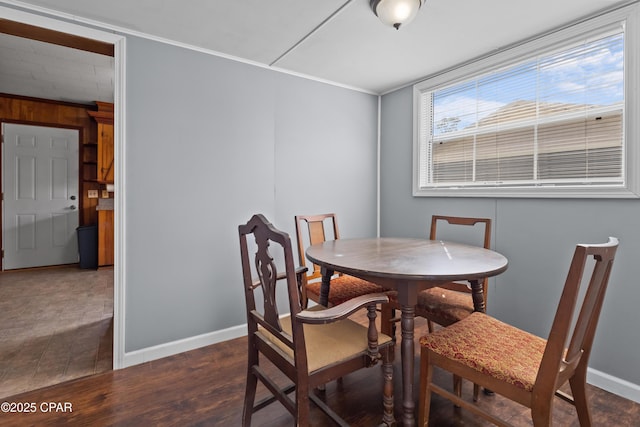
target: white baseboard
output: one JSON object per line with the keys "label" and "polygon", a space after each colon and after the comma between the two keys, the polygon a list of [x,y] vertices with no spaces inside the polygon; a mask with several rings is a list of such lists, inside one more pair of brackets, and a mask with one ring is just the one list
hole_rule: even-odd
{"label": "white baseboard", "polygon": [[123,360],[123,368],[166,357],[198,348],[247,335],[247,325],[241,325],[205,334],[138,350],[131,352],[125,352]]}
{"label": "white baseboard", "polygon": [[[127,367],[135,365],[192,350],[205,346],[244,336],[247,334],[247,326],[244,324],[229,328],[176,341],[131,352],[125,353],[123,362],[123,367]],[[587,379],[588,383],[604,390],[635,402],[640,403],[640,385],[629,382],[594,369],[589,368]]]}
{"label": "white baseboard", "polygon": [[627,381],[596,370],[589,368],[587,374],[587,382],[590,384],[617,395],[635,402],[640,403],[640,385],[632,383]]}

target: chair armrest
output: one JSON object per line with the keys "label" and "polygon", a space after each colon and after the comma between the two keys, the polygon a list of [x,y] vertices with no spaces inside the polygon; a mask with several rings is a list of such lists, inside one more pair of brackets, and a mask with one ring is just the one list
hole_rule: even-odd
{"label": "chair armrest", "polygon": [[296,268],[295,273],[295,274],[299,276],[300,275],[305,273],[308,271],[308,267],[304,266],[300,266]]}
{"label": "chair armrest", "polygon": [[[305,274],[308,270],[309,269],[305,266],[301,266],[296,268],[295,273],[297,277],[298,275],[298,280],[300,280],[301,275]],[[286,272],[281,272],[276,276],[276,280],[279,280],[286,279]],[[253,288],[254,288],[260,285],[260,283],[259,279],[254,279],[253,283],[252,284]]]}
{"label": "chair armrest", "polygon": [[[309,269],[305,266],[300,266],[296,268],[295,271],[296,276],[299,276],[307,272],[308,270]],[[286,277],[286,272],[280,272],[277,276],[277,280],[285,279]]]}
{"label": "chair armrest", "polygon": [[369,294],[356,297],[336,306],[322,310],[302,310],[295,317],[304,323],[311,324],[324,324],[334,322],[345,318],[352,314],[356,311],[365,306],[383,303],[387,303],[389,299],[387,295],[383,293],[377,293],[373,294]]}

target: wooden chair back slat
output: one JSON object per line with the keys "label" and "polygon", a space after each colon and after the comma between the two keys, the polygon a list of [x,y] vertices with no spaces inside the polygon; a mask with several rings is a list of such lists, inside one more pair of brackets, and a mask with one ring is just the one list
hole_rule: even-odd
{"label": "wooden chair back slat", "polygon": [[[299,215],[295,216],[295,221],[299,255],[299,264],[306,267],[305,246],[304,242],[308,242],[308,246],[326,241],[327,237],[326,226],[330,226],[333,234],[333,239],[339,239],[339,234],[336,215],[333,213],[309,215]],[[313,263],[306,277],[307,282],[321,278],[321,268]],[[305,237],[305,227],[307,232]]]}
{"label": "wooden chair back slat", "polygon": [[[577,245],[558,305],[536,381],[536,387],[553,388],[558,381],[562,382],[573,375],[575,371],[581,367],[586,370],[602,306],[618,244],[617,239],[612,239],[605,245]],[[588,282],[584,283],[584,273],[590,259],[593,259],[593,267]]]}

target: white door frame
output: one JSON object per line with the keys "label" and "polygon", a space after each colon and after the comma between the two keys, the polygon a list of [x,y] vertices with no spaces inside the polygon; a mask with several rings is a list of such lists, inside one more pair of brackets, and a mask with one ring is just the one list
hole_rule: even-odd
{"label": "white door frame", "polygon": [[[125,342],[125,283],[126,261],[124,244],[126,227],[125,208],[124,168],[125,162],[124,156],[125,138],[125,78],[126,38],[121,35],[86,27],[80,25],[0,6],[0,17],[9,20],[109,43],[114,45],[114,142],[114,183],[115,187],[114,204],[114,315],[113,342],[113,370],[124,368]],[[35,11],[71,21],[81,22],[77,17],[38,7],[31,7],[21,3],[20,7],[26,7]],[[99,23],[85,21],[84,24],[99,25]]]}

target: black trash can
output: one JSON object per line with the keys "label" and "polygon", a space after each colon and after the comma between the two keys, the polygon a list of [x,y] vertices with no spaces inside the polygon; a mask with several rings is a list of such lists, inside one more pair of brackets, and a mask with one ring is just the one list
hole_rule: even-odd
{"label": "black trash can", "polygon": [[82,269],[98,269],[98,230],[97,225],[87,225],[85,226],[79,226],[77,229],[79,260],[79,267]]}

